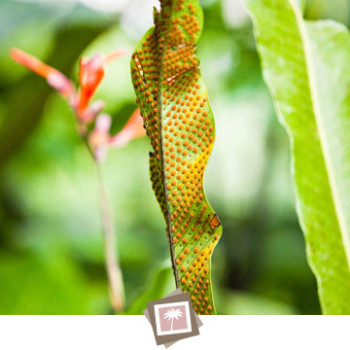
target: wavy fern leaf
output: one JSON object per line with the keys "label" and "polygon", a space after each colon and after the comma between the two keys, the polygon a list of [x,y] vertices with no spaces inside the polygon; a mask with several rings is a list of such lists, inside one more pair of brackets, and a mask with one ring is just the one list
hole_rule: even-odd
{"label": "wavy fern leaf", "polygon": [[196,44],[201,34],[203,15],[197,0],[161,0],[161,11],[154,9],[154,18],[155,26],[148,31],[136,47],[132,57],[131,70],[134,87],[143,118],[147,134],[154,150],[150,155],[150,170],[153,187],[166,221],[172,262],[177,286],[190,293],[195,310],[199,314],[211,314],[215,313],[210,281],[210,262],[212,253],[221,235],[222,229],[219,219],[206,200],[203,190],[203,175],[213,146],[215,135],[214,119],[208,100],[206,88],[200,74],[199,61],[196,55]]}

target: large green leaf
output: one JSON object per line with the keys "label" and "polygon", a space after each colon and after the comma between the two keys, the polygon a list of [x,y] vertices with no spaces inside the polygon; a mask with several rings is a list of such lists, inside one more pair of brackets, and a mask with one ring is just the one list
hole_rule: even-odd
{"label": "large green leaf", "polygon": [[87,280],[85,275],[81,272],[81,267],[66,257],[60,252],[50,253],[48,259],[25,250],[19,251],[15,253],[5,253],[2,251],[0,257],[0,315],[29,315],[88,314],[106,312],[103,308],[108,306],[107,299],[107,292],[100,283],[91,287],[91,281]]}
{"label": "large green leaf", "polygon": [[350,181],[350,36],[348,30],[342,25],[332,21],[309,22],[304,20],[297,0],[244,0],[253,17],[256,37],[263,67],[264,77],[273,96],[277,113],[281,122],[285,127],[290,137],[292,160],[292,173],[295,184],[298,216],[305,235],[309,263],[317,279],[321,304],[324,314],[346,314],[350,313]]}
{"label": "large green leaf", "polygon": [[305,3],[305,8],[304,17],[311,20],[324,19],[333,19],[337,21],[346,25],[350,24],[350,2],[342,0],[333,0],[331,1],[327,0],[306,0]]}
{"label": "large green leaf", "polygon": [[133,315],[142,315],[147,306],[147,303],[161,298],[168,294],[174,290],[174,281],[171,266],[163,266],[157,271],[152,274],[152,279],[151,283],[147,286],[142,294],[137,298],[133,302],[124,314]]}
{"label": "large green leaf", "polygon": [[197,0],[161,0],[161,11],[154,10],[155,27],[150,29],[136,47],[131,64],[133,82],[138,101],[145,123],[145,127],[153,148],[150,158],[150,167],[152,184],[166,221],[172,262],[177,286],[190,293],[195,310],[199,313],[211,314],[215,312],[211,289],[210,274],[210,261],[213,250],[222,232],[220,221],[206,200],[203,190],[203,177],[207,162],[212,149],[215,135],[214,120],[208,100],[206,89],[199,70],[199,61],[195,54],[196,44],[201,34],[203,15]]}

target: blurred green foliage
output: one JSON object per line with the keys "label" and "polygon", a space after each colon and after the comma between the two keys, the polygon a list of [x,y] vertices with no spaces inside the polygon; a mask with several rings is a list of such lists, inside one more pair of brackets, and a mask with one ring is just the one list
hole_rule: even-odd
{"label": "blurred green foliage", "polygon": [[[107,53],[123,46],[131,51],[152,21],[152,0],[143,1],[131,0],[113,11],[98,11],[73,0],[62,2],[36,2],[4,1],[0,3],[0,203],[0,314],[112,314],[108,297],[96,179],[92,162],[76,131],[73,117],[68,105],[41,80],[9,60],[8,51],[13,46],[23,49],[62,70],[76,81],[78,58],[98,52]],[[198,53],[217,125],[217,138],[205,181],[207,194],[224,227],[224,233],[213,257],[214,294],[219,314],[316,314],[320,312],[315,281],[306,261],[303,237],[296,217],[289,173],[288,141],[274,114],[270,97],[263,82],[250,21],[245,11],[237,0],[203,0],[206,22]],[[125,281],[128,313],[141,313],[147,301],[157,299],[175,288],[169,265],[169,250],[162,216],[152,191],[148,171],[149,141],[145,138],[134,141],[122,149],[111,150],[103,169],[114,211],[119,253]],[[106,77],[96,97],[105,100],[107,111],[113,115],[113,131],[119,131],[136,106],[129,73],[129,56],[108,67]],[[306,15],[313,19],[326,17],[328,13],[348,24],[349,19],[322,0],[325,7],[317,6],[314,0],[306,5]]]}

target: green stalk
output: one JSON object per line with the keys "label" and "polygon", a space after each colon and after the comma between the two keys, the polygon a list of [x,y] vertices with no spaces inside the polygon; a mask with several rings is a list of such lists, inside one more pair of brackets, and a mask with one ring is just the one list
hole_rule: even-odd
{"label": "green stalk", "polygon": [[124,307],[124,286],[122,272],[119,264],[119,260],[116,245],[116,241],[115,226],[113,220],[112,212],[110,204],[104,184],[101,168],[99,163],[95,160],[96,171],[98,180],[98,188],[100,200],[102,218],[105,255],[105,260],[107,273],[109,284],[109,293],[112,306],[115,312],[121,312]]}

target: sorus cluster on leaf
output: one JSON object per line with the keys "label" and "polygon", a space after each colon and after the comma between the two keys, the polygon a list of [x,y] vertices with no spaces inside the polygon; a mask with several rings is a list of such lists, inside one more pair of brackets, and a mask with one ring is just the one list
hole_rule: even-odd
{"label": "sorus cluster on leaf", "polygon": [[203,18],[201,10],[197,1],[179,0],[161,0],[161,12],[155,11],[154,17],[155,27],[149,30],[140,42],[132,56],[131,71],[134,86],[145,125],[146,131],[153,148],[150,158],[150,168],[152,184],[166,221],[176,281],[183,291],[190,292],[194,308],[198,314],[210,314],[215,313],[210,283],[210,257],[222,231],[220,222],[205,197],[203,189],[203,176],[213,146],[215,135],[215,126],[204,83],[200,75],[198,59],[195,52],[196,44],[201,32]]}

